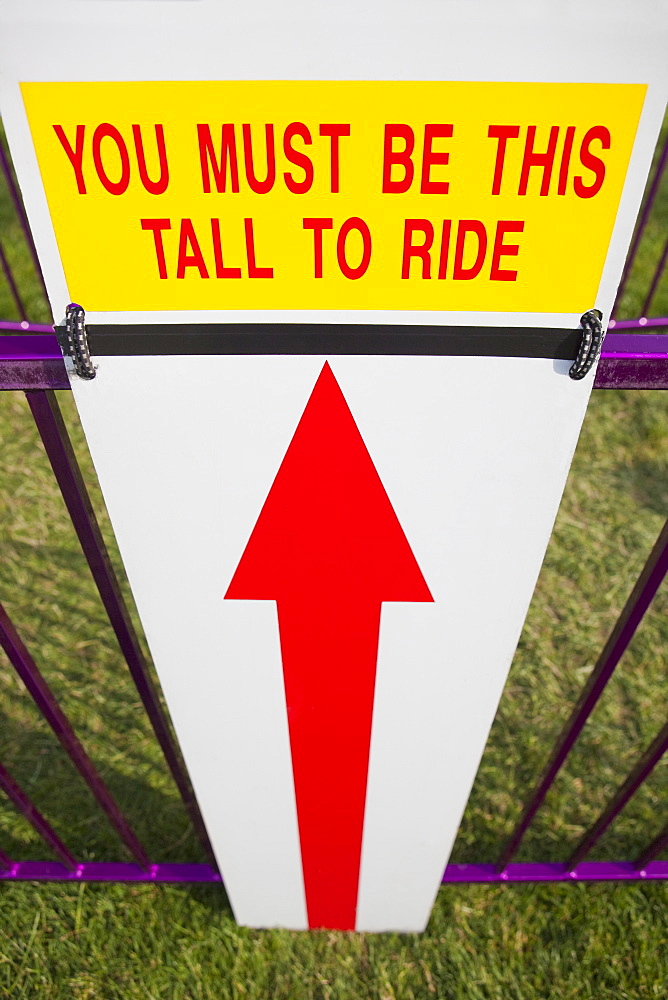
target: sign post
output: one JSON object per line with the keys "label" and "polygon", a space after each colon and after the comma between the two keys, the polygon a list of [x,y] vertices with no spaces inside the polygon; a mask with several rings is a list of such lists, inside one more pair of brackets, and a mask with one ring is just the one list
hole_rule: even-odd
{"label": "sign post", "polygon": [[[416,931],[425,926],[483,750],[547,544],[594,377],[567,377],[583,336],[579,318],[594,307],[608,317],[665,106],[667,17],[649,4],[585,0],[566,18],[559,4],[527,17],[522,3],[377,3],[311,8],[293,0],[237,6],[215,0],[87,5],[85,24],[76,3],[29,1],[3,16],[1,108],[57,322],[71,299],[85,307],[95,378],[72,377],[73,391],[155,662],[236,918],[253,926]],[[601,51],[592,58],[591,31]]]}

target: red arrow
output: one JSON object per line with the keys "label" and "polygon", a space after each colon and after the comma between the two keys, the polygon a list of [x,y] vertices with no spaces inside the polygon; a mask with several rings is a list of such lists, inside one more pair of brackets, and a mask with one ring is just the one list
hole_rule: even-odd
{"label": "red arrow", "polygon": [[306,898],[309,926],[349,930],[355,925],[376,666],[382,601],[429,601],[433,599],[330,366],[325,363],[226,594],[227,599],[276,600],[277,605]]}

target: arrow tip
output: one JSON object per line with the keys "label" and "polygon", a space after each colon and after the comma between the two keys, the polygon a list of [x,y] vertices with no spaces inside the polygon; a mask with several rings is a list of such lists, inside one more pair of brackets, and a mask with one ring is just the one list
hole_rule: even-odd
{"label": "arrow tip", "polygon": [[353,601],[434,601],[330,365],[326,361],[320,373],[227,592],[227,599],[276,599],[299,596],[303,599],[347,594]]}

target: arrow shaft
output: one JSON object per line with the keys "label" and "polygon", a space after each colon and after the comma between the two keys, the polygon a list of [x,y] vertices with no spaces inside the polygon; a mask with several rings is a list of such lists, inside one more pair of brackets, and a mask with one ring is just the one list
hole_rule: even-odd
{"label": "arrow shaft", "polygon": [[382,601],[433,601],[431,594],[353,416],[329,365],[325,362],[226,593],[226,600],[276,600],[277,604],[307,911],[310,926],[349,930],[355,928],[381,608]]}
{"label": "arrow shaft", "polygon": [[380,603],[349,602],[335,596],[321,601],[278,601],[278,614],[296,799],[309,926],[353,930],[355,926],[380,619]]}

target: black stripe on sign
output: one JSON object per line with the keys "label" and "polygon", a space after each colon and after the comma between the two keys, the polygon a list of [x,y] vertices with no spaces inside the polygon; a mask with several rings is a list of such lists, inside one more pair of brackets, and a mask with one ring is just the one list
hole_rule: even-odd
{"label": "black stripe on sign", "polygon": [[519,357],[574,360],[582,335],[581,330],[539,328],[309,324],[132,324],[95,325],[87,326],[91,356],[176,355],[282,355],[387,355]]}

